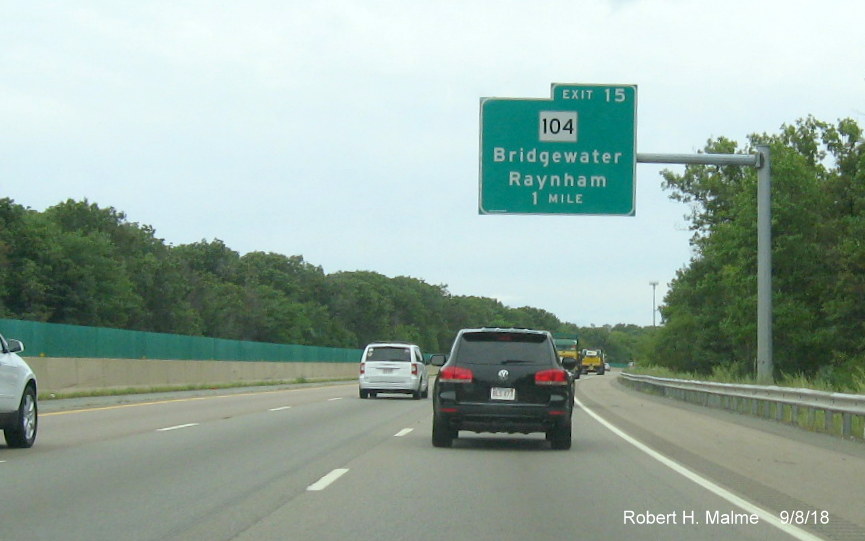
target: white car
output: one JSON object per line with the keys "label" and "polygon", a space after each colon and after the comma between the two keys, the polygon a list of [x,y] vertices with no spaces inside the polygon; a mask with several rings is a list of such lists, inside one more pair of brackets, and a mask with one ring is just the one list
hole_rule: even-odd
{"label": "white car", "polygon": [[22,448],[32,447],[36,438],[38,422],[37,388],[35,375],[27,364],[17,353],[25,349],[20,341],[12,339],[7,340],[0,335],[0,427],[4,432],[6,442],[9,447]]}
{"label": "white car", "polygon": [[411,394],[414,399],[427,398],[429,386],[427,363],[418,345],[398,342],[375,342],[366,346],[359,366],[359,398],[375,397],[380,393],[396,393]]}

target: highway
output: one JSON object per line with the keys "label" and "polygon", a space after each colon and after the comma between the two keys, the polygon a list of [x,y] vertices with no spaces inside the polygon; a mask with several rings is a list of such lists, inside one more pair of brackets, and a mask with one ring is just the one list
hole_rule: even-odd
{"label": "highway", "polygon": [[[733,414],[704,409],[637,393],[615,383],[615,373],[578,379],[573,449],[553,452],[541,435],[480,435],[463,432],[450,450],[431,447],[431,401],[396,396],[360,401],[356,384],[174,396],[148,402],[107,400],[83,406],[75,401],[43,401],[37,444],[27,451],[0,447],[0,540],[20,540],[342,540],[351,538],[490,540],[635,539],[686,540],[719,539],[865,539],[865,446]],[[781,512],[791,512],[802,526],[784,526]]]}

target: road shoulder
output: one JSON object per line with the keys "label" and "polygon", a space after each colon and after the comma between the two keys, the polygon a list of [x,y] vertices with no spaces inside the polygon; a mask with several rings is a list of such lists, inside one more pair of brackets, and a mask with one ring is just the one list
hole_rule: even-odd
{"label": "road shoulder", "polygon": [[634,391],[616,382],[613,376],[581,378],[576,387],[577,396],[586,406],[606,420],[667,457],[770,510],[829,510],[831,515],[829,526],[810,527],[815,533],[834,539],[865,539],[865,509],[861,507],[862,496],[858,481],[865,476],[865,445],[820,434],[814,434],[770,421],[698,406]]}

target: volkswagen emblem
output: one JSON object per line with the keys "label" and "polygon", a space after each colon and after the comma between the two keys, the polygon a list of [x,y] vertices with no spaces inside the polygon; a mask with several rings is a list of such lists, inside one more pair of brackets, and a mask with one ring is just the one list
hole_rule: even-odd
{"label": "volkswagen emblem", "polygon": [[501,381],[507,381],[509,375],[509,371],[505,369],[503,369],[498,372],[498,376]]}

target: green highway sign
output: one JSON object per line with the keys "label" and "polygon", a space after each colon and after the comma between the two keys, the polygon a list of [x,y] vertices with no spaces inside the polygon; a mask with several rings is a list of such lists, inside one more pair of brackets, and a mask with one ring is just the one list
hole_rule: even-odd
{"label": "green highway sign", "polygon": [[552,84],[552,99],[522,99],[482,98],[480,105],[480,153],[479,214],[564,214],[633,216],[635,212],[636,118],[637,85]]}

